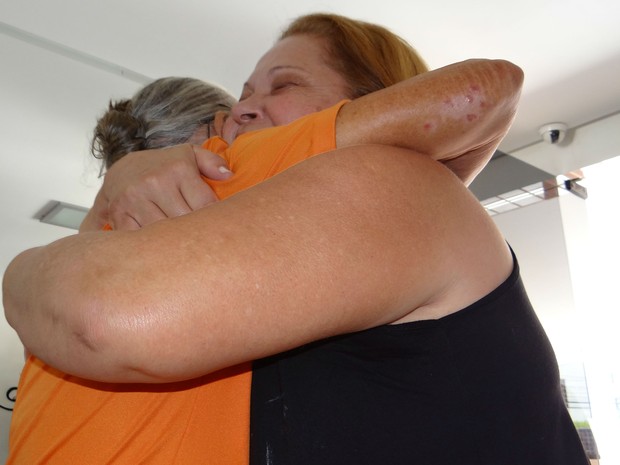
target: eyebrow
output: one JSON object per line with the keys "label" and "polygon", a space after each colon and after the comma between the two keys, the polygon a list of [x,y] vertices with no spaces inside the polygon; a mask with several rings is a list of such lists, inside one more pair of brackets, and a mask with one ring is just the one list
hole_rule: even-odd
{"label": "eyebrow", "polygon": [[272,75],[277,72],[284,70],[291,70],[289,69],[300,71],[307,73],[307,71],[303,68],[298,66],[286,65],[282,65],[278,66],[274,66],[268,71],[268,75]]}

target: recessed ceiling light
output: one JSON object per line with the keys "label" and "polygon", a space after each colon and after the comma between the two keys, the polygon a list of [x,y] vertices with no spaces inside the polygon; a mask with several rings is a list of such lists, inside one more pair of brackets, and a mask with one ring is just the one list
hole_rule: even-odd
{"label": "recessed ceiling light", "polygon": [[35,218],[40,220],[41,222],[54,225],[78,230],[81,223],[89,210],[88,208],[57,201],[49,201],[35,216]]}

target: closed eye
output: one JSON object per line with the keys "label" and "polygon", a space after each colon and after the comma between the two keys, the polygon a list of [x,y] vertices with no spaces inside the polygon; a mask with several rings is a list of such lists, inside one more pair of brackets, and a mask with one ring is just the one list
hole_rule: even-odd
{"label": "closed eye", "polygon": [[282,90],[292,87],[294,87],[300,85],[296,82],[292,81],[285,81],[287,82],[277,83],[272,86],[272,92],[276,92]]}

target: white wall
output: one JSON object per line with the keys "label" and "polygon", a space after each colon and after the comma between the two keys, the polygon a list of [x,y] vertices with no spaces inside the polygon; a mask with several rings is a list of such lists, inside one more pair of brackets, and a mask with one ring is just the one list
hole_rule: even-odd
{"label": "white wall", "polygon": [[551,199],[492,217],[515,252],[520,264],[522,277],[530,298],[559,358],[570,359],[574,350],[573,345],[577,338],[574,323],[576,309],[572,289],[572,285],[560,207],[560,201],[564,197]]}
{"label": "white wall", "polygon": [[598,442],[603,464],[620,464],[620,446],[617,441],[620,436],[620,341],[617,336],[620,325],[620,302],[618,298],[620,251],[620,219],[618,204],[620,193],[617,179],[620,172],[620,156],[585,168],[583,184],[588,187],[589,196],[583,212],[576,212],[572,205],[563,206],[563,216],[569,240],[567,248],[573,277],[573,289],[584,348],[583,356],[592,404],[592,418],[590,422]]}
{"label": "white wall", "polygon": [[522,275],[532,302],[549,336],[561,366],[583,366],[591,408],[591,416],[587,418],[593,430],[603,465],[614,465],[620,462],[620,352],[620,342],[617,335],[620,319],[620,302],[617,296],[620,275],[618,268],[620,261],[620,218],[618,204],[620,193],[617,178],[620,173],[620,156],[583,168],[584,178],[580,183],[588,188],[588,199],[584,200],[568,193],[560,197],[495,216],[495,221],[517,253],[522,270]]}
{"label": "white wall", "polygon": [[588,199],[584,203],[571,196],[563,198],[560,202],[575,311],[578,320],[580,345],[583,349],[580,355],[584,364],[592,406],[592,417],[590,421],[601,453],[601,463],[613,465],[620,463],[620,409],[620,341],[618,334],[620,319],[620,303],[618,299],[620,252],[620,210],[618,206],[620,195],[618,178],[620,174],[620,114],[616,113],[570,131],[566,140],[557,147],[539,143],[510,154],[551,173],[560,174],[583,167],[584,180],[579,182],[588,188]]}

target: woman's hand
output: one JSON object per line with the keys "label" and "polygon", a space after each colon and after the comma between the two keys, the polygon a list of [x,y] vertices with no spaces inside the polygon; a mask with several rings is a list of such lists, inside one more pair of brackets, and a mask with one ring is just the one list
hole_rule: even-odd
{"label": "woman's hand", "polygon": [[224,160],[210,151],[187,143],[169,148],[136,152],[127,155],[117,162],[106,174],[103,185],[95,200],[94,204],[80,230],[101,230],[107,223],[115,230],[134,230],[159,220],[179,216],[204,207],[218,199],[208,184],[204,182],[201,175],[216,180],[224,180],[231,176]]}

